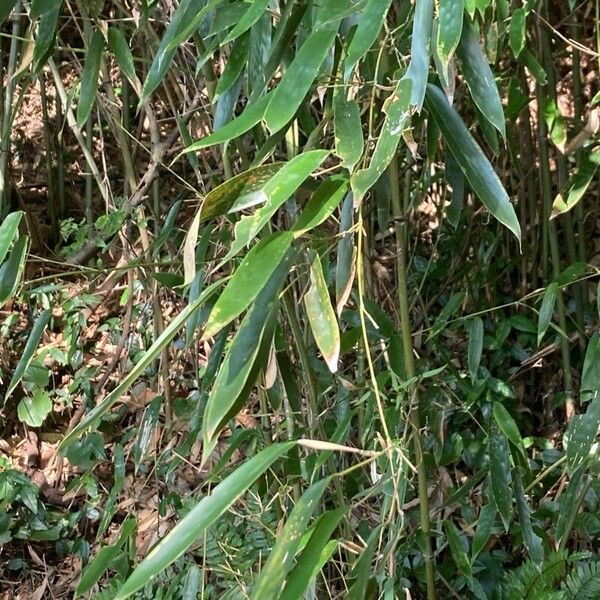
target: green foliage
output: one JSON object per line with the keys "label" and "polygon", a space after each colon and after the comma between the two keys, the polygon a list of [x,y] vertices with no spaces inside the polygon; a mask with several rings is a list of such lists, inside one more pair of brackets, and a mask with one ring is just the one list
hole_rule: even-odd
{"label": "green foliage", "polygon": [[[0,7],[6,59],[0,134],[0,342],[1,427],[8,442],[0,461],[0,543],[9,544],[15,568],[26,568],[19,543],[53,542],[51,558],[77,553],[83,564],[75,593],[103,598],[401,598],[559,599],[600,597],[600,571],[595,554],[580,552],[599,543],[598,435],[600,426],[600,345],[596,262],[588,258],[595,242],[598,138],[590,86],[594,53],[583,17],[597,13],[594,3],[510,3],[506,0],[312,1],[187,0],[128,3],[37,0]],[[13,441],[24,434],[57,448],[69,464],[54,486],[79,500],[47,509],[48,486],[32,484],[46,466],[20,458]],[[39,94],[42,145],[31,165],[18,137],[30,94]],[[17,188],[35,172],[46,178],[43,210]],[[144,508],[161,524],[151,548],[138,549]]]}

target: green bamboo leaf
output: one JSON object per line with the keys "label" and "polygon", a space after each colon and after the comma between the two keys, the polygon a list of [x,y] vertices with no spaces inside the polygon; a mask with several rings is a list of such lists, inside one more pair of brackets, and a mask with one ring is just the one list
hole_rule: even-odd
{"label": "green bamboo leaf", "polygon": [[600,395],[600,334],[596,333],[590,340],[587,348],[581,377],[580,394],[580,403],[583,404],[598,398]]}
{"label": "green bamboo leaf", "polygon": [[370,533],[366,546],[354,564],[349,574],[349,578],[355,580],[346,595],[346,600],[363,600],[369,597],[367,594],[367,589],[369,581],[370,567],[380,539],[382,525],[377,525]]}
{"label": "green bamboo leaf", "polygon": [[523,6],[513,11],[511,18],[509,29],[509,45],[515,57],[519,56],[525,45],[526,37],[526,28],[527,8]]}
{"label": "green bamboo leaf", "polygon": [[337,370],[340,348],[340,337],[338,323],[330,299],[319,256],[316,253],[311,263],[310,274],[310,287],[304,297],[308,320],[316,342],[330,371],[334,374]]}
{"label": "green bamboo leaf", "polygon": [[361,200],[369,189],[374,185],[388,167],[396,152],[403,130],[408,127],[410,117],[411,95],[411,79],[402,79],[398,83],[393,93],[387,98],[383,108],[386,115],[379,138],[368,167],[354,173],[350,181],[355,198],[355,202]]}
{"label": "green bamboo leaf", "polygon": [[312,85],[326,57],[330,51],[337,32],[338,22],[313,30],[296,54],[292,62],[285,72],[281,80],[273,92],[264,117],[266,123],[272,133],[280,130],[293,118]]}
{"label": "green bamboo leaf", "polygon": [[294,446],[296,442],[285,442],[271,445],[249,459],[215,487],[211,494],[202,498],[153,549],[134,570],[119,590],[115,600],[124,600],[143,587],[155,576],[185,552],[220,516],[224,514],[235,501],[279,458],[286,453]]}
{"label": "green bamboo leaf", "polygon": [[431,332],[427,341],[429,342],[443,331],[449,319],[456,313],[463,303],[465,296],[465,292],[463,291],[452,294],[438,315],[431,329]]}
{"label": "green bamboo leaf", "polygon": [[476,381],[482,354],[483,346],[484,330],[483,321],[478,316],[477,318],[472,319],[469,325],[468,360],[468,366],[472,381]]}
{"label": "green bamboo leaf", "polygon": [[350,191],[344,199],[341,210],[339,230],[340,234],[337,248],[336,277],[336,312],[338,316],[341,316],[342,311],[350,295],[354,279],[355,269],[355,262],[354,258],[355,252],[353,225],[354,204],[353,195]]}
{"label": "green bamboo leaf", "polygon": [[267,224],[284,203],[325,159],[329,155],[328,151],[320,150],[314,150],[298,155],[284,165],[263,187],[260,193],[266,198],[265,204],[252,215],[243,217],[235,224],[235,240],[231,245],[227,254],[219,264],[223,265],[250,243],[255,237]]}
{"label": "green bamboo leaf", "polygon": [[538,318],[537,337],[537,345],[539,347],[544,336],[551,322],[557,296],[558,292],[558,282],[552,282],[547,287],[543,296]]}
{"label": "green bamboo leaf", "polygon": [[491,502],[480,508],[479,516],[472,545],[471,560],[473,563],[488,541],[495,523],[495,521],[497,510],[495,505]]}
{"label": "green bamboo leaf", "polygon": [[430,42],[433,19],[433,0],[415,0],[415,9],[413,21],[411,48],[411,59],[406,73],[403,79],[412,82],[410,102],[419,113],[422,108],[425,95],[429,69],[430,55]]}
{"label": "green bamboo leaf", "polygon": [[506,439],[504,435],[494,428],[491,433],[489,439],[488,447],[490,458],[490,469],[491,483],[494,500],[506,531],[508,531],[512,517],[512,502],[513,498],[511,484],[510,453]]}
{"label": "green bamboo leaf", "polygon": [[259,242],[250,250],[236,270],[225,288],[217,300],[208,318],[202,338],[207,339],[212,337],[244,311],[256,297],[267,282],[285,255],[293,239],[293,232],[283,232],[270,235]]}
{"label": "green bamboo leaf", "polygon": [[241,36],[233,43],[227,63],[219,80],[216,87],[214,100],[216,100],[233,86],[241,74],[248,59],[250,44],[250,34],[246,33]]}
{"label": "green bamboo leaf", "polygon": [[292,263],[295,254],[288,250],[287,255],[283,258],[259,293],[243,320],[231,343],[217,375],[206,405],[203,421],[203,437],[205,446],[210,446],[231,417],[231,410],[247,382],[259,350],[266,323],[277,302],[279,293]]}
{"label": "green bamboo leaf", "polygon": [[326,561],[337,546],[337,542],[329,540],[331,535],[346,512],[346,507],[341,507],[325,513],[319,518],[304,549],[296,562],[296,565],[286,580],[285,587],[278,600],[295,600],[303,598],[310,584],[314,579]]}
{"label": "green bamboo leaf", "polygon": [[[63,0],[32,0],[30,12],[29,16],[32,21],[47,13],[58,9],[62,6]],[[14,6],[15,2],[9,1],[8,4]],[[12,10],[12,6],[8,11]]]}
{"label": "green bamboo leaf", "polygon": [[572,471],[590,457],[590,452],[600,429],[600,334],[595,334],[588,343],[582,373],[580,391],[580,404],[589,403],[585,413],[573,416],[569,422],[565,436],[567,444],[567,461]]}
{"label": "green bamboo leaf", "polygon": [[239,37],[246,32],[262,17],[268,6],[270,0],[254,0],[233,28],[221,43],[223,45],[232,41]]}
{"label": "green bamboo leaf", "polygon": [[18,228],[23,215],[23,211],[17,211],[9,214],[5,217],[0,226],[0,264],[2,263],[7,255],[11,245],[17,236],[18,234]]}
{"label": "green bamboo leaf", "polygon": [[556,523],[556,527],[555,534],[557,541],[561,542],[566,537],[570,534],[570,527],[574,521],[572,520],[573,514],[577,509],[577,501],[580,496],[582,479],[586,469],[585,465],[581,464],[571,475],[567,486],[560,499],[560,507]]}
{"label": "green bamboo leaf", "polygon": [[213,145],[225,143],[245,133],[261,121],[264,115],[271,98],[271,94],[267,94],[245,108],[240,116],[230,121],[211,134],[194,142],[179,154],[175,160],[184,154],[200,150]]}
{"label": "green bamboo leaf", "polygon": [[429,84],[427,90],[426,104],[443,135],[450,150],[453,154],[475,193],[496,219],[506,226],[517,238],[520,243],[521,229],[514,208],[496,173],[483,152],[472,137],[464,123],[456,111],[450,106],[444,93],[436,86]]}
{"label": "green bamboo leaf", "polygon": [[114,544],[105,546],[101,548],[96,556],[83,570],[81,578],[75,592],[75,597],[80,596],[88,592],[101,578],[104,574],[112,565],[117,558],[122,553],[122,548],[126,542],[135,532],[137,525],[136,519],[132,517],[128,519],[124,522],[118,539]]}
{"label": "green bamboo leaf", "polygon": [[547,74],[533,53],[526,47],[520,53],[518,58],[521,63],[526,66],[529,71],[540,85],[547,85]]}
{"label": "green bamboo leaf", "polygon": [[81,87],[77,110],[77,124],[81,129],[85,124],[92,111],[96,99],[98,88],[98,81],[104,45],[104,37],[100,31],[95,30],[92,35],[89,45],[87,49],[85,63],[81,81]]}
{"label": "green bamboo leaf", "polygon": [[277,162],[264,165],[242,172],[210,191],[206,196],[201,206],[200,217],[201,223],[218,216],[239,211],[252,206],[266,202],[268,198],[263,189],[265,185],[282,167],[283,163]]}
{"label": "green bamboo leaf", "polygon": [[493,412],[494,418],[499,428],[506,437],[520,452],[524,454],[524,448],[522,439],[517,425],[515,421],[503,404],[496,402],[493,407]]}
{"label": "green bamboo leaf", "polygon": [[51,309],[46,309],[37,317],[22,353],[6,391],[5,397],[5,401],[7,400],[23,377],[41,340],[43,333],[49,323],[52,313]]}
{"label": "green bamboo leaf", "polygon": [[258,577],[252,593],[251,600],[278,600],[284,588],[286,577],[292,565],[301,540],[312,514],[317,507],[320,499],[329,482],[329,477],[312,484],[300,498],[294,507],[278,537],[277,541]]}
{"label": "green bamboo leaf", "polygon": [[182,600],[197,600],[202,582],[202,573],[196,565],[193,565],[188,568],[182,593]]}
{"label": "green bamboo leaf", "polygon": [[185,17],[188,17],[176,31],[166,47],[166,51],[176,51],[180,45],[184,43],[197,31],[203,27],[203,21],[225,0],[211,0],[207,2],[205,1],[201,9],[194,12],[187,12]]}
{"label": "green bamboo leaf", "polygon": [[134,59],[128,43],[122,31],[116,27],[109,27],[107,36],[108,45],[116,60],[122,72],[132,85],[137,94],[141,94],[141,84],[136,74]]}
{"label": "green bamboo leaf", "polygon": [[134,474],[137,475],[140,466],[151,444],[154,434],[159,422],[160,411],[163,401],[162,396],[156,396],[146,407],[144,411],[138,427],[133,450]]}
{"label": "green bamboo leaf", "polygon": [[595,397],[588,405],[585,413],[573,416],[569,422],[565,436],[565,444],[567,447],[567,459],[571,472],[590,458],[590,452],[598,434],[600,423],[600,394],[597,393]]}
{"label": "green bamboo leaf", "polygon": [[197,311],[222,283],[222,281],[216,281],[205,289],[195,301],[187,305],[171,322],[137,362],[133,368],[109,394],[84,417],[72,431],[65,436],[59,445],[60,452],[88,429],[94,427],[131,386],[157,358],[168,345],[179,331],[186,323],[189,317]]}
{"label": "green bamboo leaf", "polygon": [[38,74],[54,50],[58,20],[62,2],[57,2],[57,6],[53,9],[43,14],[39,20],[37,28],[37,34],[35,42],[32,65],[32,71],[34,75]]}
{"label": "green bamboo leaf", "polygon": [[473,574],[472,573],[471,564],[468,557],[468,542],[460,533],[453,522],[446,520],[443,524],[450,549],[454,562],[460,571],[468,578],[472,578]]}
{"label": "green bamboo leaf", "polygon": [[531,510],[527,501],[523,484],[523,471],[519,466],[512,469],[512,479],[515,491],[515,500],[520,522],[525,547],[530,557],[539,568],[542,564],[544,555],[541,537],[534,533],[531,520]]}
{"label": "green bamboo leaf", "polygon": [[18,0],[6,0],[0,7],[0,23],[3,23],[5,19],[9,16],[13,9],[17,1]]}
{"label": "green bamboo leaf", "polygon": [[455,52],[460,40],[463,26],[464,10],[464,0],[440,0],[439,9],[439,23],[437,31],[437,52],[444,69],[447,69],[448,64]]}
{"label": "green bamboo leaf", "polygon": [[0,267],[0,308],[14,295],[18,287],[25,262],[28,244],[28,236],[23,236],[17,240],[12,249],[9,256],[6,260]]}
{"label": "green bamboo leaf", "polygon": [[464,174],[454,156],[451,152],[446,152],[445,163],[445,167],[444,171],[446,180],[450,186],[452,194],[450,203],[446,208],[446,215],[449,223],[456,229],[457,229],[464,204],[465,188],[465,179]]}
{"label": "green bamboo leaf", "polygon": [[342,165],[351,172],[362,156],[363,150],[363,141],[362,126],[360,116],[360,109],[358,103],[353,100],[346,100],[343,88],[341,88],[334,94],[334,120],[335,142],[335,153],[341,159]]}
{"label": "green bamboo leaf", "polygon": [[590,184],[593,180],[600,164],[600,148],[598,147],[591,150],[590,152],[582,161],[575,172],[570,177],[564,188],[556,197],[553,203],[552,207],[551,220],[556,217],[569,211],[577,205],[586,192]]}
{"label": "green bamboo leaf", "polygon": [[[182,0],[175,11],[162,39],[144,82],[139,104],[141,106],[159,85],[170,66],[179,44],[173,44],[174,39],[181,39],[181,33],[192,35],[194,29],[189,30],[190,23],[199,16],[203,19],[209,11],[209,6],[206,5],[206,0]],[[188,38],[184,37],[182,42]]]}
{"label": "green bamboo leaf", "polygon": [[356,30],[348,47],[347,56],[344,62],[344,81],[348,80],[354,67],[369,50],[377,38],[383,24],[392,0],[368,0],[367,4],[361,12]]}
{"label": "green bamboo leaf", "polygon": [[473,99],[480,111],[499,132],[505,138],[505,118],[500,97],[493,73],[476,36],[472,24],[465,18],[461,39],[457,49],[457,56],[460,61],[463,73]]}
{"label": "green bamboo leaf", "polygon": [[349,184],[347,177],[338,176],[327,179],[321,183],[309,201],[292,229],[296,237],[302,235],[323,223],[334,212],[335,208],[339,205],[347,191]]}

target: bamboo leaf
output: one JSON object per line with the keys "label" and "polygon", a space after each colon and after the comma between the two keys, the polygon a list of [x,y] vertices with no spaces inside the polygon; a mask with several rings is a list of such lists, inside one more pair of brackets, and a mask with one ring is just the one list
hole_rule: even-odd
{"label": "bamboo leaf", "polygon": [[572,471],[590,458],[590,452],[598,434],[600,423],[600,394],[596,394],[594,398],[588,405],[585,413],[572,416],[564,436],[567,448],[567,458],[569,466]]}
{"label": "bamboo leaf", "polygon": [[474,562],[478,555],[484,548],[491,534],[494,525],[497,512],[496,506],[492,503],[488,503],[480,509],[479,516],[472,545],[471,557],[471,561]]}
{"label": "bamboo leaf", "polygon": [[430,41],[432,29],[433,15],[433,0],[415,0],[415,9],[413,21],[411,48],[411,59],[406,73],[403,79],[411,82],[411,93],[410,102],[412,106],[416,107],[417,112],[421,111],[425,97],[430,58]]}
{"label": "bamboo leaf", "polygon": [[[58,9],[62,6],[63,0],[32,0],[31,5],[30,13],[29,15],[31,20],[34,20],[47,13]],[[12,10],[12,6],[16,3],[9,0],[8,5],[12,5],[9,11]]]}
{"label": "bamboo leaf", "polygon": [[271,94],[271,98],[264,116],[264,120],[272,133],[280,130],[293,118],[309,90],[318,72],[327,55],[330,51],[337,32],[338,23],[335,23],[313,30],[296,54],[293,60],[275,89]]}
{"label": "bamboo leaf", "polygon": [[453,522],[446,520],[443,524],[446,535],[452,556],[456,565],[463,574],[468,578],[472,578],[473,574],[467,552],[468,548],[468,542],[463,538]]}
{"label": "bamboo leaf", "polygon": [[[214,2],[206,4],[206,0],[181,0],[162,38],[143,85],[139,106],[143,104],[154,90],[159,86],[173,59],[180,43],[186,40],[200,24],[206,15],[213,6]],[[190,29],[190,24],[196,25]]]}
{"label": "bamboo leaf", "polygon": [[538,535],[534,533],[531,520],[531,510],[526,498],[522,479],[523,473],[521,467],[515,467],[512,471],[512,479],[515,491],[515,499],[523,536],[525,547],[531,558],[538,567],[542,563],[544,555],[542,541]]}
{"label": "bamboo leaf", "polygon": [[285,588],[277,600],[296,600],[304,597],[305,592],[337,545],[336,541],[330,541],[330,537],[346,511],[345,506],[324,513],[318,520],[303,551],[297,560],[295,566],[285,581]]}
{"label": "bamboo leaf", "polygon": [[28,236],[23,236],[16,241],[7,259],[0,267],[0,308],[15,294],[18,287],[23,269],[27,253],[28,241]]}
{"label": "bamboo leaf", "polygon": [[350,191],[344,199],[341,210],[339,231],[340,233],[337,250],[336,275],[336,312],[339,318],[350,295],[355,273],[355,267],[354,254],[355,252],[353,228],[353,220],[354,208],[353,195]]}
{"label": "bamboo leaf", "polygon": [[270,0],[254,0],[233,28],[221,43],[223,45],[232,41],[239,37],[250,29],[260,18],[267,9]]}
{"label": "bamboo leaf", "polygon": [[296,237],[302,235],[323,223],[331,215],[342,200],[349,186],[349,182],[347,178],[338,176],[328,179],[321,183],[309,201],[292,229]]}
{"label": "bamboo leaf", "polygon": [[330,371],[334,374],[337,370],[340,348],[340,337],[338,324],[332,307],[319,256],[316,253],[311,263],[310,274],[311,285],[304,298],[309,323],[316,342]]}
{"label": "bamboo leaf", "polygon": [[411,79],[401,79],[397,85],[396,89],[386,101],[383,109],[386,115],[379,138],[368,167],[353,173],[351,183],[356,202],[361,200],[369,189],[373,186],[385,171],[395,155],[403,131],[408,125],[410,116],[411,96]]}
{"label": "bamboo leaf", "polygon": [[97,583],[114,562],[121,553],[123,546],[126,542],[134,533],[137,526],[136,518],[128,518],[122,525],[121,532],[117,541],[113,544],[102,547],[94,558],[83,570],[80,581],[75,592],[75,596],[80,596],[91,590],[93,586]]}
{"label": "bamboo leaf", "polygon": [[246,107],[240,116],[230,121],[209,135],[193,143],[180,153],[178,157],[183,154],[200,150],[213,145],[225,143],[245,133],[261,121],[265,113],[267,106],[272,96],[269,94],[262,97],[250,105]]}
{"label": "bamboo leaf", "polygon": [[51,309],[46,309],[38,316],[29,335],[27,342],[6,391],[5,397],[5,401],[7,400],[23,377],[41,340],[43,333],[49,323],[52,313]]}
{"label": "bamboo leaf", "polygon": [[202,498],[153,549],[134,570],[118,591],[115,600],[124,600],[143,587],[155,576],[185,552],[203,533],[211,525],[228,510],[231,505],[279,458],[286,453],[294,446],[295,442],[286,442],[269,446],[245,462],[214,488],[211,494]]}
{"label": "bamboo leaf", "polygon": [[265,185],[282,167],[284,163],[276,162],[256,167],[240,173],[212,190],[207,194],[201,206],[200,215],[200,222],[230,213],[236,212],[257,204],[263,204],[268,198],[263,189]]}
{"label": "bamboo leaf", "polygon": [[243,217],[235,226],[235,240],[226,256],[222,260],[220,265],[224,264],[249,244],[254,238],[267,224],[283,204],[300,186],[309,176],[325,159],[330,154],[326,151],[320,150],[313,150],[297,156],[287,163],[263,186],[261,193],[266,199],[264,205],[252,215]]}
{"label": "bamboo leaf", "polygon": [[13,9],[17,1],[18,0],[6,0],[0,7],[0,23],[3,23],[5,19],[9,16]]}
{"label": "bamboo leaf", "polygon": [[122,31],[116,27],[109,27],[107,36],[109,48],[113,54],[123,74],[127,78],[138,95],[141,95],[141,83],[136,75],[134,59],[128,43]]}
{"label": "bamboo leaf", "polygon": [[57,2],[57,5],[51,10],[43,14],[40,18],[38,24],[33,56],[32,69],[33,74],[38,74],[52,53],[54,49],[58,19],[62,2]]}
{"label": "bamboo leaf", "polygon": [[544,336],[551,322],[557,296],[558,292],[558,282],[552,282],[547,287],[544,293],[538,319],[537,336],[537,345],[539,347]]}
{"label": "bamboo leaf", "polygon": [[563,190],[557,195],[553,203],[552,208],[551,219],[571,210],[578,204],[586,192],[596,173],[600,164],[600,148],[594,148],[582,161],[577,169],[569,179]]}
{"label": "bamboo leaf", "polygon": [[463,26],[464,12],[464,0],[441,0],[439,6],[439,23],[437,31],[437,52],[444,69],[447,70],[448,63],[454,54],[460,40]]}
{"label": "bamboo leaf", "polygon": [[438,87],[429,84],[426,99],[427,106],[441,131],[451,151],[474,191],[495,218],[507,227],[517,238],[520,243],[521,231],[515,211],[505,190],[488,160],[467,129],[457,112],[451,107],[442,91]]}
{"label": "bamboo leaf", "polygon": [[361,12],[357,28],[348,47],[347,56],[344,62],[344,81],[348,80],[355,66],[367,52],[376,40],[392,0],[368,0],[367,4]]}
{"label": "bamboo leaf", "polygon": [[85,63],[81,83],[81,89],[77,109],[77,124],[79,128],[83,127],[91,113],[96,99],[98,88],[98,81],[104,45],[104,37],[100,31],[95,30],[92,35],[89,45],[87,49]]}
{"label": "bamboo leaf", "polygon": [[471,321],[469,328],[468,357],[468,366],[472,381],[476,381],[482,354],[483,346],[484,330],[483,321],[478,316]]}
{"label": "bamboo leaf", "polygon": [[304,534],[310,518],[329,482],[329,477],[312,484],[300,498],[294,507],[278,537],[277,541],[265,565],[259,575],[251,596],[251,600],[279,600],[285,584],[286,577],[292,565],[301,539]]}
{"label": "bamboo leaf", "polygon": [[258,352],[267,320],[272,311],[291,265],[294,256],[293,252],[288,251],[287,255],[279,264],[257,296],[252,306],[248,311],[233,339],[216,377],[215,382],[208,398],[203,420],[203,439],[207,447],[216,438],[229,419],[231,410],[247,382]]}
{"label": "bamboo leaf", "polygon": [[500,97],[493,73],[485,56],[482,48],[475,34],[473,27],[469,21],[465,18],[461,39],[457,49],[457,56],[460,61],[463,73],[473,99],[478,108],[488,121],[505,137],[505,119]]}
{"label": "bamboo leaf", "polygon": [[285,255],[293,239],[293,232],[281,232],[269,236],[261,240],[250,250],[236,270],[225,288],[217,300],[209,316],[202,339],[207,339],[212,337],[244,311],[256,297],[267,282]]}
{"label": "bamboo leaf", "polygon": [[527,9],[523,5],[512,12],[509,30],[509,45],[515,57],[518,57],[525,46],[526,36],[526,25]]}
{"label": "bamboo leaf", "polygon": [[512,517],[512,502],[513,498],[511,484],[510,454],[506,439],[504,435],[494,428],[489,439],[490,469],[491,484],[494,500],[506,531],[508,531]]}
{"label": "bamboo leaf", "polygon": [[23,211],[17,211],[9,214],[5,217],[0,226],[0,264],[3,262],[9,251],[11,245],[18,235],[18,228],[23,215]]}
{"label": "bamboo leaf", "polygon": [[515,421],[502,403],[494,402],[493,411],[494,418],[499,428],[509,441],[524,455],[524,445],[517,425]]}
{"label": "bamboo leaf", "polygon": [[221,76],[218,81],[215,91],[215,100],[231,88],[239,78],[248,59],[250,44],[250,35],[246,32],[233,43],[226,66]]}
{"label": "bamboo leaf", "polygon": [[351,172],[362,156],[363,150],[363,141],[362,126],[360,116],[360,109],[357,102],[352,100],[346,100],[343,89],[340,89],[334,96],[334,119],[335,141],[335,153],[342,160],[342,165]]}

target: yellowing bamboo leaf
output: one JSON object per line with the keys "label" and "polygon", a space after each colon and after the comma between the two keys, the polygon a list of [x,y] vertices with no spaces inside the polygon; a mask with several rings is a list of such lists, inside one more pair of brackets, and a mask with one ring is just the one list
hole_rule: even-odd
{"label": "yellowing bamboo leaf", "polygon": [[340,348],[340,337],[338,324],[330,300],[319,256],[315,255],[312,261],[310,271],[310,279],[311,285],[304,298],[308,319],[316,342],[327,364],[329,369],[333,374],[337,371]]}

